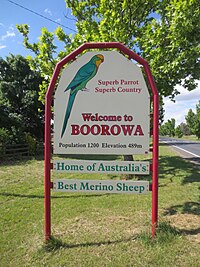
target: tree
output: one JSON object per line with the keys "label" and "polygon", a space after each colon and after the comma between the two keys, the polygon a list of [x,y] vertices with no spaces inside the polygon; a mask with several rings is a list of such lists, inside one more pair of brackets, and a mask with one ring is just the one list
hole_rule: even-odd
{"label": "tree", "polygon": [[[33,69],[39,69],[45,79],[40,87],[40,99],[43,103],[45,93],[56,62],[84,42],[117,41],[122,42],[135,51],[148,61],[156,81],[161,96],[171,96],[172,98],[178,93],[174,86],[181,84],[190,91],[196,87],[196,79],[200,79],[200,68],[199,59],[200,49],[199,45],[200,39],[200,25],[199,0],[175,0],[166,1],[152,0],[148,1],[144,0],[139,1],[133,0],[128,1],[126,0],[100,0],[66,0],[67,7],[71,8],[72,12],[76,19],[76,25],[78,33],[73,37],[66,34],[59,26],[54,34],[49,32],[43,27],[42,34],[38,43],[30,44],[28,39],[29,29],[27,25],[18,25],[18,29],[24,36],[24,43],[27,48],[32,50],[35,54],[35,58],[28,58]],[[59,52],[55,57],[56,46],[53,43],[55,36],[64,43],[64,51]]]}
{"label": "tree", "polygon": [[187,123],[188,128],[189,128],[191,133],[194,134],[195,134],[195,126],[196,116],[194,112],[193,113],[192,109],[189,109],[188,113],[185,118]]}
{"label": "tree", "polygon": [[[12,137],[10,141],[15,143],[22,142],[24,138],[27,133],[34,137],[38,139],[43,139],[43,106],[38,101],[38,97],[39,85],[42,80],[39,73],[30,69],[28,61],[20,55],[16,56],[12,55],[4,59],[0,58],[0,122],[1,128],[3,128],[2,132],[8,134]],[[39,108],[41,112],[38,111]]]}
{"label": "tree", "polygon": [[168,133],[167,132],[167,128],[166,130],[165,124],[163,125],[161,125],[159,130],[159,134],[162,136],[166,136]]}
{"label": "tree", "polygon": [[182,122],[180,125],[181,130],[183,133],[183,135],[187,135],[187,136],[191,134],[190,130],[187,124]]}
{"label": "tree", "polygon": [[170,135],[169,133],[169,135],[173,137],[175,136],[175,120],[173,117],[170,122],[170,120],[168,120],[168,125]]}
{"label": "tree", "polygon": [[183,82],[184,87],[190,90],[195,88],[195,79],[199,79],[199,50],[200,33],[199,31],[200,21],[199,23],[200,16],[198,11],[199,1],[195,0],[187,1],[188,0],[168,1],[147,1],[143,0],[139,1],[132,0],[128,1],[126,0],[118,1],[119,0],[108,1],[110,0],[96,1],[84,0],[79,1],[75,0],[66,0],[67,6],[71,8],[74,16],[78,19],[76,25],[79,33],[75,36],[80,42],[89,41],[119,41],[124,43],[139,53],[143,58],[147,59],[149,63],[161,95],[167,96],[170,95],[174,96],[177,92],[175,86]]}
{"label": "tree", "polygon": [[186,119],[187,124],[191,132],[191,133],[195,134],[198,138],[199,140],[200,138],[200,99],[198,103],[196,106],[196,114],[191,110],[193,109],[189,109],[187,116],[185,117]]}
{"label": "tree", "polygon": [[[35,57],[29,56],[27,57],[31,70],[35,71],[40,72],[42,78],[43,78],[39,86],[39,89],[38,98],[41,103],[44,104],[45,96],[46,91],[56,64],[61,58],[62,57],[64,57],[64,52],[60,52],[61,56],[57,55],[56,57],[56,48],[57,48],[54,44],[54,38],[55,38],[54,34],[49,32],[46,28],[42,28],[42,34],[39,38],[39,39],[38,43],[32,43],[34,44],[29,43],[29,36],[28,38],[29,30],[29,26],[25,24],[21,24],[23,25],[17,25],[17,29],[23,34],[24,38],[24,43],[25,47],[31,50],[35,55]],[[60,27],[55,31],[58,32],[58,36],[62,35],[61,34],[59,35],[60,31],[64,34],[64,33]]]}
{"label": "tree", "polygon": [[199,140],[200,138],[200,99],[198,103],[196,106],[196,117],[195,124],[194,128],[195,134],[198,138]]}
{"label": "tree", "polygon": [[167,135],[171,137],[174,137],[175,135],[175,120],[173,117],[172,119],[167,121],[167,122],[160,126],[160,135],[163,136]]}
{"label": "tree", "polygon": [[175,135],[179,138],[181,138],[183,135],[183,131],[182,133],[181,127],[182,126],[178,125],[175,130]]}

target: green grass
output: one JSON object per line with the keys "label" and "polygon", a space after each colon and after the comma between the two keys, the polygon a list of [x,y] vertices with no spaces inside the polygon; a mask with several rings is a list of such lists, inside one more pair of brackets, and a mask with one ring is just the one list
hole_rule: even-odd
{"label": "green grass", "polygon": [[200,139],[196,138],[198,137],[194,135],[189,135],[191,136],[184,136],[181,138],[179,139],[187,140],[196,141],[200,141]]}
{"label": "green grass", "polygon": [[[11,266],[53,266],[86,266],[149,266],[179,266],[183,267],[200,266],[199,250],[200,246],[200,218],[199,191],[200,171],[191,164],[180,158],[165,146],[161,144],[160,151],[159,200],[159,225],[156,236],[152,241],[151,234],[151,192],[147,195],[116,195],[104,194],[100,195],[90,194],[70,194],[52,193],[52,238],[48,244],[44,244],[43,221],[44,212],[43,205],[43,161],[34,160],[3,163],[0,167],[0,177],[1,181],[0,194],[1,213],[0,222],[1,233],[0,238],[0,266],[4,267]],[[120,176],[95,174],[89,176],[85,174],[68,174],[60,177],[87,179],[120,179]],[[146,180],[145,176],[140,178]],[[137,160],[142,159],[137,156]]]}
{"label": "green grass", "polygon": [[[173,138],[175,139],[184,140],[199,141],[200,143],[200,139],[196,138],[198,137],[194,135],[188,135],[190,136],[184,135],[183,137],[179,138],[177,136],[173,137],[170,137],[170,138],[174,139]],[[170,136],[162,136],[164,137],[168,137]]]}

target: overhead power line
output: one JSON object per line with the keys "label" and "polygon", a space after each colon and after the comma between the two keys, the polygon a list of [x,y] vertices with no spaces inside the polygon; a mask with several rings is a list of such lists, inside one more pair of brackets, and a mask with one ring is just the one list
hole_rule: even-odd
{"label": "overhead power line", "polygon": [[47,17],[32,10],[17,3],[13,1],[9,0],[6,0],[9,2],[19,7],[32,13],[45,19],[49,21],[62,27],[72,31],[76,33],[76,32],[75,30],[71,28],[61,24],[61,23],[55,21]]}

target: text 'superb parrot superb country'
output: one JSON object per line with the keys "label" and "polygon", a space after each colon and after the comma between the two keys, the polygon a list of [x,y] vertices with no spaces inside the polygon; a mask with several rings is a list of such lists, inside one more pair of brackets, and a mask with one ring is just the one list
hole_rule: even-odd
{"label": "text 'superb parrot superb country'", "polygon": [[62,138],[65,132],[67,125],[71,112],[76,95],[79,90],[83,90],[87,88],[86,87],[87,83],[95,76],[98,70],[99,66],[104,60],[104,56],[100,54],[97,54],[91,58],[89,62],[82,66],[77,72],[75,76],[68,86],[67,87],[65,91],[70,90],[70,93],[66,111],[65,115],[61,134],[61,138]]}

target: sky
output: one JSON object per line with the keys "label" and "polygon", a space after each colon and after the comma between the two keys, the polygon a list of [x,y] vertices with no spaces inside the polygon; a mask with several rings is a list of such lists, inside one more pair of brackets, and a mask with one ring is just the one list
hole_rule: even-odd
{"label": "sky", "polygon": [[[30,42],[37,42],[38,38],[41,34],[41,28],[46,27],[50,31],[54,31],[58,25],[54,23],[59,23],[69,28],[62,28],[68,34],[74,34],[75,28],[75,23],[69,9],[66,9],[65,1],[63,0],[0,0],[0,56],[4,58],[11,53],[15,55],[20,53],[23,57],[29,55],[32,53],[23,47],[23,37],[17,30],[15,24],[28,24],[30,27]],[[164,98],[164,103],[165,115],[164,120],[167,121],[168,119],[175,118],[176,122],[176,126],[182,122],[185,122],[185,117],[191,107],[195,113],[196,105],[200,99],[200,82],[198,82],[198,88],[190,92],[189,92],[180,86],[177,86],[177,90],[182,93],[175,98],[176,102],[174,103],[168,98]],[[58,51],[64,49],[57,41]],[[29,9],[41,15],[39,16],[25,9]],[[10,2],[14,2],[24,7],[22,8]],[[48,20],[40,16],[44,16],[53,21]]]}
{"label": "sky", "polygon": [[[29,55],[30,51],[26,50],[22,45],[23,39],[22,35],[18,32],[16,28],[16,24],[28,24],[30,27],[30,42],[37,42],[38,38],[41,34],[41,28],[46,27],[50,31],[54,31],[59,25],[55,24],[54,21],[72,29],[63,28],[67,34],[73,34],[75,29],[75,23],[71,14],[71,9],[66,10],[65,0],[9,0],[0,0],[0,56],[4,58],[10,54],[20,54],[24,56]],[[48,20],[18,6],[10,2],[14,2],[41,15],[46,17],[54,22]],[[55,44],[59,45],[59,41]],[[58,49],[62,49],[61,45]],[[69,17],[68,20],[65,16]]]}
{"label": "sky", "polygon": [[164,103],[165,115],[164,119],[165,123],[168,119],[174,118],[176,121],[176,126],[177,126],[182,122],[186,123],[185,118],[190,108],[191,109],[196,113],[196,106],[198,102],[199,99],[200,101],[200,81],[197,81],[198,85],[196,89],[189,92],[189,91],[178,85],[177,84],[176,88],[180,93],[179,95],[175,97],[175,103],[170,100],[169,97],[164,98]]}

